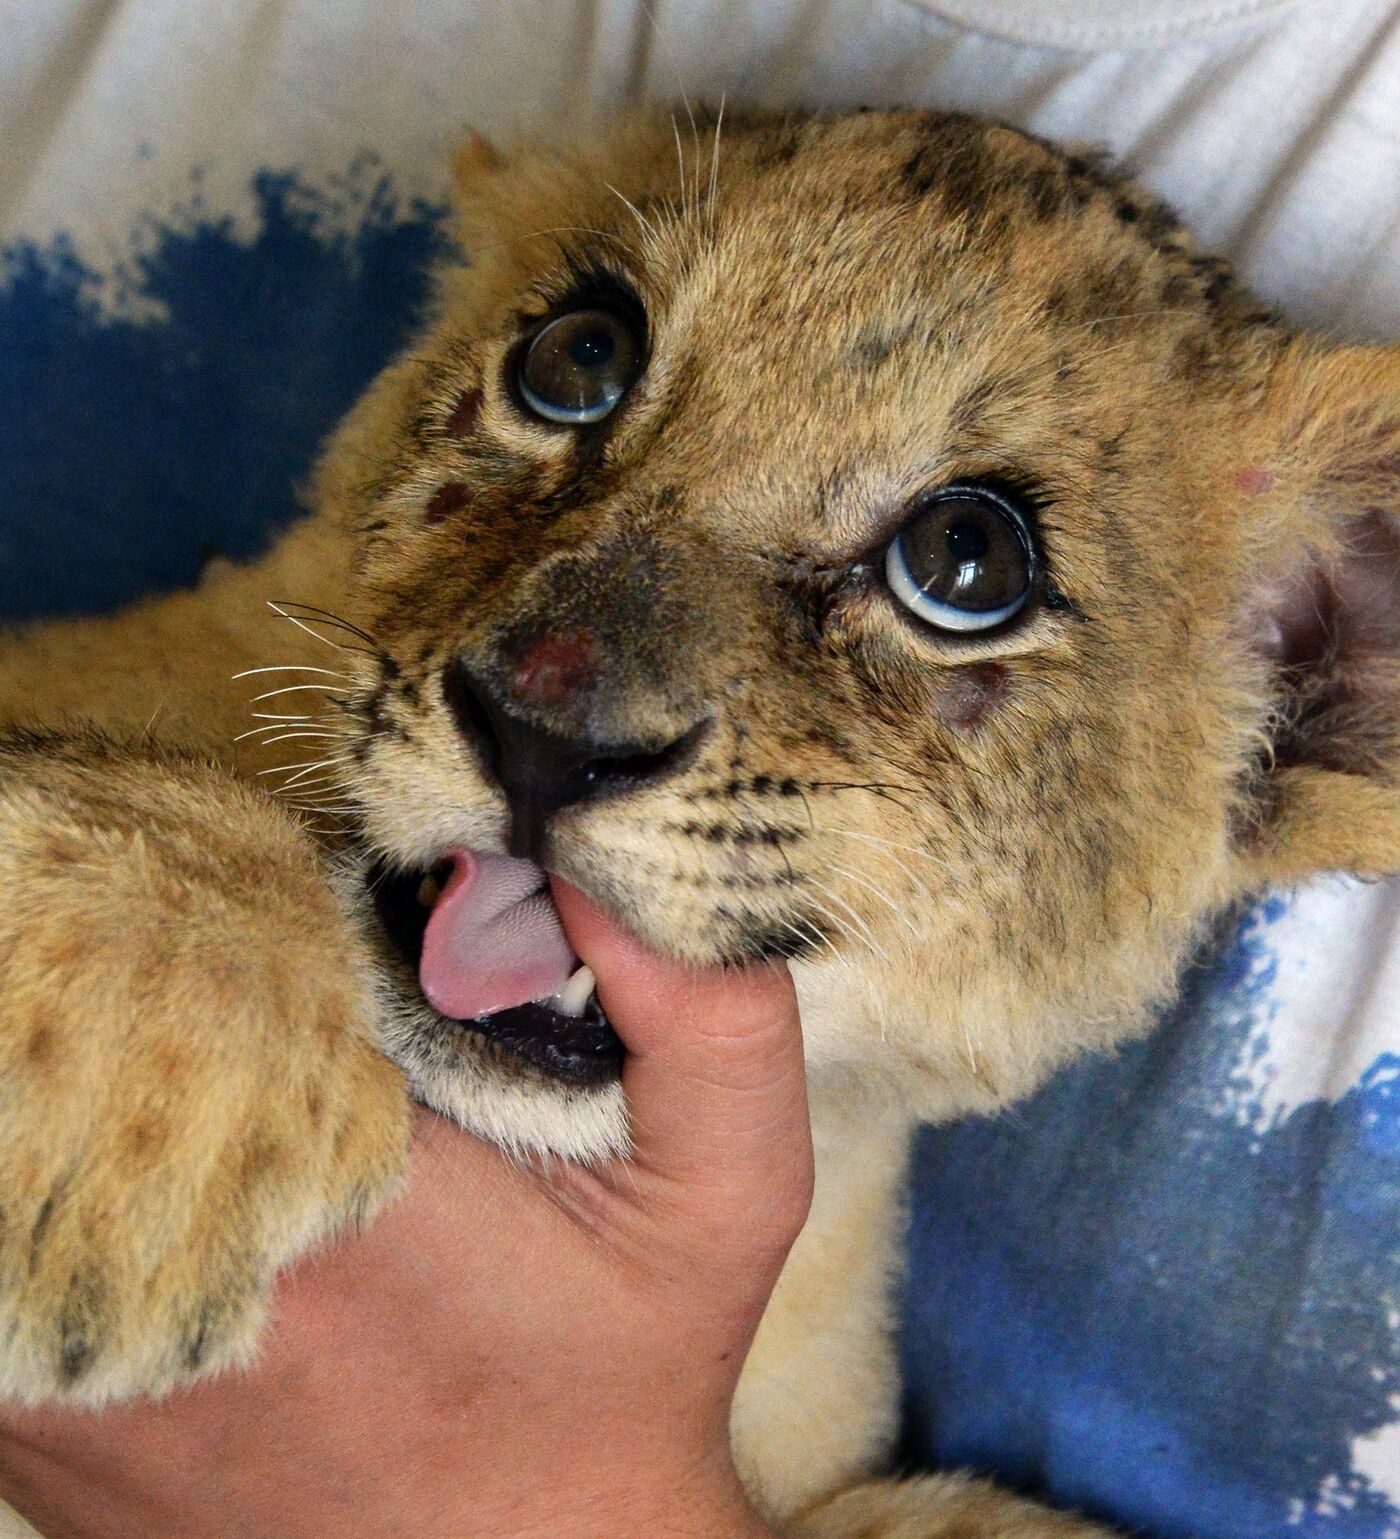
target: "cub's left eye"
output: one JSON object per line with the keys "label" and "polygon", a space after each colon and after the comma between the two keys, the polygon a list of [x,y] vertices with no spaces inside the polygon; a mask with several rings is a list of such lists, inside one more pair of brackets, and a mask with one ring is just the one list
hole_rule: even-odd
{"label": "cub's left eye", "polygon": [[548,422],[569,425],[597,423],[612,412],[642,370],[642,342],[636,324],[619,313],[601,308],[586,308],[564,314],[549,322],[529,341],[518,363],[517,384],[521,400],[534,413]]}
{"label": "cub's left eye", "polygon": [[893,594],[920,619],[940,629],[964,634],[990,631],[1012,619],[1029,601],[1036,577],[1036,556],[1026,517],[1013,500],[988,486],[948,486],[923,503],[889,546],[886,556],[886,580]]}

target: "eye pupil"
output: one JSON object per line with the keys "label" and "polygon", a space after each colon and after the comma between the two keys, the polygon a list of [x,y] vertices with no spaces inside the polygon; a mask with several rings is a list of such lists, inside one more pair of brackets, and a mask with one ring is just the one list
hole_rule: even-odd
{"label": "eye pupil", "polygon": [[600,330],[581,333],[572,340],[568,349],[570,358],[581,368],[590,369],[602,367],[612,359],[616,349],[613,337]]}
{"label": "eye pupil", "polygon": [[949,526],[946,533],[946,542],[949,555],[954,563],[960,566],[979,561],[987,554],[991,543],[985,530],[971,521],[960,521]]}
{"label": "eye pupil", "polygon": [[991,487],[974,484],[947,488],[918,507],[887,550],[886,575],[893,594],[921,619],[942,630],[965,633],[991,630],[1013,618],[1028,603],[1035,575],[1034,549],[1026,519],[1015,502]]}

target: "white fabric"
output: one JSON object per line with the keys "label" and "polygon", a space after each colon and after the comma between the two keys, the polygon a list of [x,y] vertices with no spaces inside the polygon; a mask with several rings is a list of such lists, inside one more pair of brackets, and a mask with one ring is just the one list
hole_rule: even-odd
{"label": "white fabric", "polygon": [[1172,0],[1165,4],[1160,0],[920,0],[929,10],[949,20],[1016,43],[1080,51],[1158,46],[1169,42],[1203,38],[1274,18],[1293,8],[1298,0]]}
{"label": "white fabric", "polygon": [[[84,261],[111,276],[110,303],[122,304],[120,269],[140,239],[132,214],[186,198],[193,168],[209,205],[251,220],[250,172],[267,165],[331,175],[369,146],[411,192],[440,193],[447,147],[468,123],[496,136],[540,124],[566,130],[600,107],[680,95],[782,105],[922,104],[965,108],[1004,118],[1045,135],[1107,142],[1293,318],[1352,337],[1400,336],[1400,4],[1386,0],[901,0],[0,0],[0,241],[68,235]],[[1282,1103],[1336,1093],[1398,1038],[1393,959],[1400,951],[1400,888],[1327,882],[1309,893],[1296,922],[1309,976],[1255,1072]],[[1400,1445],[1383,1437],[1367,1452],[1378,1481],[1400,1494]]]}

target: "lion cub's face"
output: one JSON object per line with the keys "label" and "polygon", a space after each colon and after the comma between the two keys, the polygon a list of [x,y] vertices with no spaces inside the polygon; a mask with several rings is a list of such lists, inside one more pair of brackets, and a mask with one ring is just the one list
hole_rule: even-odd
{"label": "lion cub's face", "polygon": [[[511,852],[576,882],[656,947],[700,961],[790,955],[796,964],[814,1067],[886,1080],[924,1113],[987,1103],[1023,1089],[1075,1047],[1120,1032],[1167,983],[1199,918],[1230,892],[1275,677],[1251,597],[1286,536],[1258,511],[1283,474],[1258,460],[1252,418],[1287,339],[1152,205],[1085,159],[1063,157],[1010,131],[937,116],[875,114],[832,120],[754,121],[674,142],[670,122],[631,125],[576,159],[534,155],[464,167],[468,267],[447,275],[439,319],[353,416],[328,459],[323,490],[362,540],[359,619],[376,643],[358,710],[358,792],[382,887],[403,896],[446,859]],[[427,1005],[407,964],[394,1005],[394,1047],[436,1102],[497,1137],[590,1154],[618,1137],[615,1065],[592,1020],[542,1046],[458,1023]]]}

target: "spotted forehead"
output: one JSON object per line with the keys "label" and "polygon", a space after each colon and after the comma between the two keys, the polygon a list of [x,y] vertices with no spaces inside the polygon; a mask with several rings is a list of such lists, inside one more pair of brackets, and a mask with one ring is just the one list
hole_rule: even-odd
{"label": "spotted forehead", "polygon": [[[874,113],[832,118],[797,116],[700,124],[689,160],[683,142],[673,161],[666,133],[635,206],[644,223],[662,236],[642,243],[648,265],[671,292],[684,285],[717,322],[738,323],[737,345],[764,322],[785,321],[792,352],[844,343],[851,361],[875,367],[912,350],[967,345],[1013,317],[1021,340],[1132,322],[1133,344],[1145,351],[1172,349],[1184,374],[1217,367],[1251,331],[1276,329],[1278,321],[1235,282],[1226,262],[1198,251],[1172,211],[1094,151],[1064,150],[1009,128],[953,113]],[[722,152],[705,154],[706,134],[723,133]]]}

